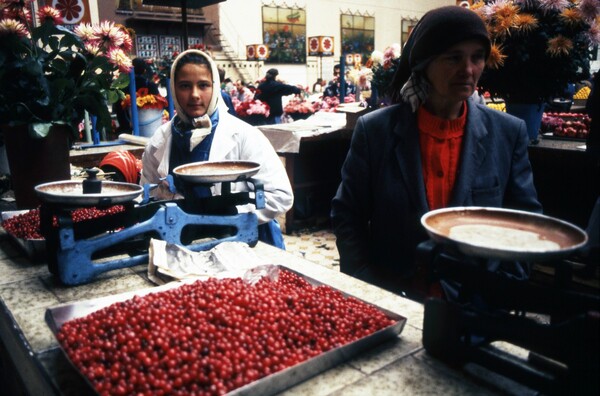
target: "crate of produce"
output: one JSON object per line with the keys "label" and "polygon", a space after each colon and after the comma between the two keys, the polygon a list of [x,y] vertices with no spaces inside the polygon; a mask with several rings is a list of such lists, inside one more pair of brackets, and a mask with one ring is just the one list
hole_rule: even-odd
{"label": "crate of produce", "polygon": [[543,136],[547,138],[553,138],[573,140],[584,140],[588,137],[591,119],[587,114],[583,113],[555,112],[545,112],[543,115],[540,129]]}

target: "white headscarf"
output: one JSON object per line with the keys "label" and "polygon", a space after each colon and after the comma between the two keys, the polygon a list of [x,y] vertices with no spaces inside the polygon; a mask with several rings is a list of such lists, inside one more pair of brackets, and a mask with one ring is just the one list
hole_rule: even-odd
{"label": "white headscarf", "polygon": [[[170,78],[170,83],[174,106],[177,112],[177,115],[184,123],[193,125],[196,129],[192,129],[192,135],[190,141],[190,152],[207,136],[211,133],[212,125],[210,118],[217,109],[221,95],[220,90],[220,80],[217,66],[213,59],[207,54],[202,51],[194,49],[189,49],[179,54],[174,61],[171,67]],[[183,110],[177,99],[175,88],[175,71],[181,58],[189,54],[193,54],[204,57],[210,65],[211,69],[213,89],[211,99],[205,115],[197,118],[191,119]]]}

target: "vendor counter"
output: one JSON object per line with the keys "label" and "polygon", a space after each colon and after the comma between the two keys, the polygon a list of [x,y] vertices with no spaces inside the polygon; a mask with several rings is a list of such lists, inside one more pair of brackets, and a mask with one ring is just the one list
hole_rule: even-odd
{"label": "vendor counter", "polygon": [[[259,243],[254,249],[258,256],[286,267],[407,318],[407,323],[399,336],[284,391],[285,395],[333,395],[462,394],[484,395],[493,394],[524,394],[523,389],[512,381],[485,374],[491,382],[481,382],[481,371],[464,369],[456,370],[433,358],[424,350],[421,342],[423,315],[423,306],[343,274],[304,260],[284,251]],[[3,275],[0,281],[0,373],[1,395],[85,395],[82,380],[71,367],[59,348],[56,340],[44,320],[46,309],[59,305],[153,287],[147,277],[147,269],[144,265],[106,273],[91,284],[74,287],[62,286],[48,271],[44,263],[32,263],[9,242],[5,233],[0,238],[0,271]]]}
{"label": "vendor counter", "polygon": [[341,168],[348,152],[353,130],[353,124],[347,122],[347,115],[342,113],[318,113],[308,119],[285,124],[259,126],[259,128],[269,140],[284,163],[295,197],[294,207],[286,213],[282,228],[288,234],[295,230],[309,226],[328,225],[329,221],[330,203],[336,192],[341,180]]}

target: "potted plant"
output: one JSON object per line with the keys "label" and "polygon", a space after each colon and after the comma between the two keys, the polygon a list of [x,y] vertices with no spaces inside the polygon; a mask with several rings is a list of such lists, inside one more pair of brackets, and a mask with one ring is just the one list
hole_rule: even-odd
{"label": "potted plant", "polygon": [[[150,94],[148,88],[141,88],[136,91],[136,102],[139,120],[138,120],[140,136],[150,137],[162,123],[164,109],[168,107],[167,99],[160,95]],[[126,110],[130,110],[131,104],[131,97],[128,93],[120,105]]]}
{"label": "potted plant", "polygon": [[[31,185],[20,188],[15,183],[24,182],[35,185],[44,182],[70,178],[69,154],[70,142],[79,138],[79,126],[86,111],[97,120],[96,129],[111,128],[111,118],[108,105],[125,96],[120,89],[128,85],[131,61],[126,52],[132,48],[132,40],[125,28],[116,26],[111,22],[103,22],[97,25],[82,24],[71,30],[61,26],[62,18],[59,10],[48,6],[40,8],[36,15],[32,16],[30,0],[0,0],[0,134],[6,146],[15,197],[19,207],[29,207],[38,203]],[[58,170],[52,169],[52,163],[57,163]],[[24,166],[25,173],[21,173],[20,165]],[[36,159],[41,162],[36,170]]]}
{"label": "potted plant", "polygon": [[[470,8],[481,16],[488,28],[492,42],[492,47],[488,64],[480,80],[481,89],[490,93],[492,97],[500,97],[506,101],[508,113],[517,104],[531,104],[536,105],[540,121],[544,103],[554,97],[561,96],[570,84],[581,81],[589,77],[590,60],[592,56],[592,48],[600,42],[600,28],[598,20],[600,13],[600,6],[597,0],[479,0]],[[539,123],[530,132],[530,138],[536,139],[539,127]]]}

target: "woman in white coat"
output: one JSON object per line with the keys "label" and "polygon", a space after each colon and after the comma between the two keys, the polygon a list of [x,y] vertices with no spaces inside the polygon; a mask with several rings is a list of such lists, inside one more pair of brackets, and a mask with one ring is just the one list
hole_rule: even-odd
{"label": "woman in white coat", "polygon": [[[171,199],[175,197],[164,178],[180,165],[197,161],[240,160],[252,161],[260,164],[260,170],[252,179],[264,185],[265,205],[264,209],[257,209],[251,204],[237,207],[239,213],[252,211],[256,213],[259,223],[259,239],[279,247],[284,248],[281,232],[275,218],[290,209],[293,203],[293,192],[283,165],[267,138],[256,128],[229,114],[221,96],[219,76],[217,66],[207,54],[198,50],[188,50],[181,53],[175,60],[171,69],[171,87],[176,113],[172,120],[162,125],[154,134],[147,145],[142,160],[141,184],[159,184],[153,195],[158,199]],[[221,194],[219,184],[210,187],[194,189],[195,194],[199,197]],[[231,185],[231,191],[250,191],[253,187],[252,183],[238,182]],[[179,181],[174,177],[176,187]]]}

